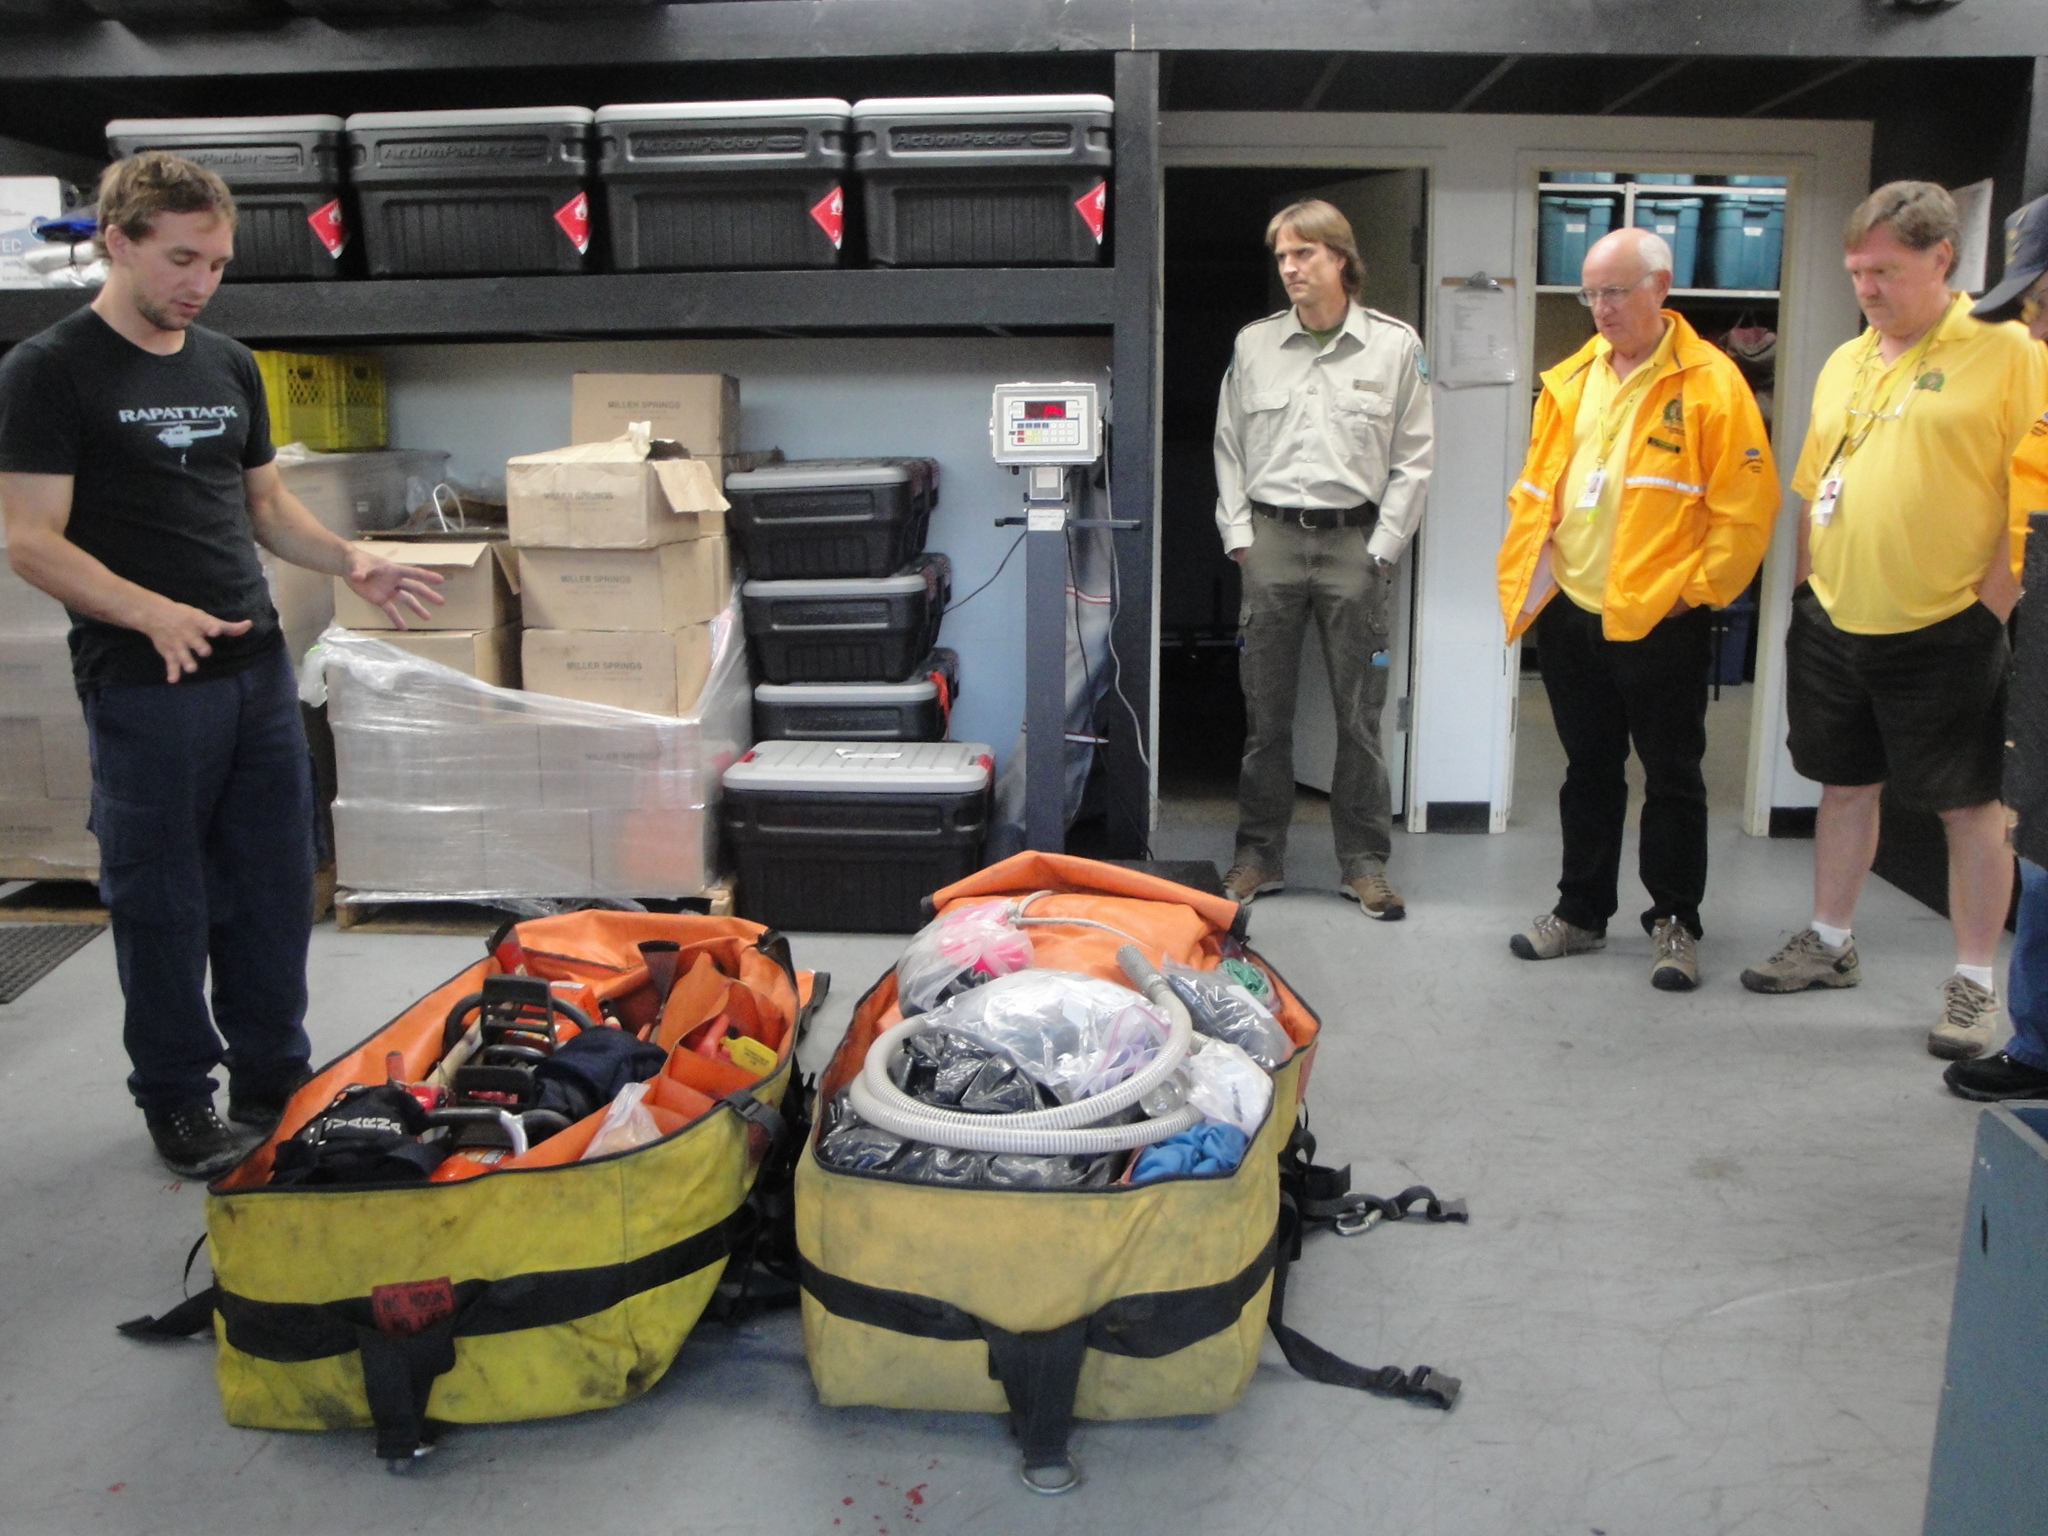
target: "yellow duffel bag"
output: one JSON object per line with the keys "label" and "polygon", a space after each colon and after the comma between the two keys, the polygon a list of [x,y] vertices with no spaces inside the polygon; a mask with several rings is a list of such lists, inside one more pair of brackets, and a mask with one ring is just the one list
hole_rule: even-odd
{"label": "yellow duffel bag", "polygon": [[[824,981],[791,968],[786,943],[758,925],[730,918],[587,911],[510,925],[491,941],[490,957],[450,979],[300,1089],[274,1133],[207,1193],[207,1238],[214,1284],[169,1315],[122,1326],[133,1337],[163,1337],[214,1326],[223,1412],[235,1426],[307,1430],[375,1427],[379,1456],[405,1464],[431,1439],[430,1423],[486,1423],[557,1415],[614,1405],[642,1394],[663,1375],[717,1288],[730,1255],[750,1253],[755,1218],[747,1200],[776,1133],[802,1021]],[[417,1183],[272,1183],[277,1149],[352,1086],[424,1079],[445,1052],[450,1013],[494,976],[533,976],[669,1050],[642,1099],[659,1136],[622,1151],[585,1158],[609,1104],[519,1154],[452,1154]],[[715,1059],[680,1043],[710,1021],[761,1046]],[[660,987],[652,980],[643,943],[667,953]]]}
{"label": "yellow duffel bag", "polygon": [[[806,1350],[817,1391],[826,1405],[1014,1413],[1023,1447],[1025,1482],[1040,1492],[1059,1492],[1079,1481],[1066,1447],[1073,1421],[1215,1413],[1235,1405],[1256,1370],[1262,1335],[1271,1322],[1292,1364],[1317,1379],[1449,1405],[1457,1382],[1429,1369],[1367,1371],[1346,1363],[1285,1328],[1278,1315],[1286,1263],[1297,1254],[1301,1223],[1401,1214],[1425,1200],[1434,1219],[1462,1219],[1462,1210],[1415,1189],[1390,1202],[1346,1193],[1345,1174],[1308,1167],[1314,1143],[1298,1130],[1298,1107],[1317,1053],[1319,1020],[1266,961],[1234,944],[1238,906],[1133,870],[1062,855],[1024,853],[936,893],[934,907],[1027,898],[1035,966],[1124,981],[1115,950],[1134,939],[1147,959],[1213,970],[1229,947],[1259,967],[1272,987],[1272,1010],[1296,1048],[1275,1074],[1272,1109],[1236,1171],[1082,1190],[1020,1190],[914,1183],[822,1164],[813,1135],[796,1167],[796,1218]],[[859,1073],[873,1040],[900,1019],[893,969],[859,1002],[846,1037],[819,1084],[819,1132],[834,1098]],[[1283,1162],[1292,1188],[1283,1202]]]}

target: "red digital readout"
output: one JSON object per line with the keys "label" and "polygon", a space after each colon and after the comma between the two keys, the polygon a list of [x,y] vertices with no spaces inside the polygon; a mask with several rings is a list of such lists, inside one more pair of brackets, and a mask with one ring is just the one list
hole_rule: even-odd
{"label": "red digital readout", "polygon": [[1026,401],[1024,407],[1024,417],[1028,420],[1065,419],[1067,414],[1064,401]]}

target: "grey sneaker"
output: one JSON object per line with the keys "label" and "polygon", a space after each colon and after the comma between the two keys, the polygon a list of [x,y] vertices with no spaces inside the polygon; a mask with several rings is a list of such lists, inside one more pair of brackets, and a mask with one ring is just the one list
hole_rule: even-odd
{"label": "grey sneaker", "polygon": [[1399,921],[1405,917],[1405,903],[1388,879],[1383,865],[1372,865],[1363,874],[1343,882],[1340,887],[1340,894],[1359,903],[1367,916],[1384,921]]}
{"label": "grey sneaker", "polygon": [[1952,973],[1943,984],[1944,1005],[1942,1017],[1928,1035],[1927,1050],[1934,1056],[1955,1061],[1978,1057],[1990,1045],[2002,1012],[1994,994],[1962,975]]}
{"label": "grey sneaker", "polygon": [[1256,897],[1284,889],[1284,874],[1278,871],[1268,871],[1256,865],[1239,862],[1233,865],[1224,876],[1222,882],[1225,894],[1241,905],[1250,904]]}
{"label": "grey sneaker", "polygon": [[1801,930],[1760,966],[1743,970],[1740,979],[1746,989],[1761,993],[1788,993],[1817,988],[1847,988],[1860,984],[1860,971],[1853,938],[1838,950],[1824,943],[1813,929]]}
{"label": "grey sneaker", "polygon": [[1536,917],[1527,929],[1512,936],[1509,942],[1513,953],[1526,960],[1544,960],[1603,949],[1606,944],[1606,935],[1572,925],[1553,913],[1545,913]]}
{"label": "grey sneaker", "polygon": [[1651,981],[1654,988],[1669,991],[1691,991],[1699,985],[1697,941],[1689,929],[1676,918],[1666,917],[1657,921],[1653,930],[1653,961]]}

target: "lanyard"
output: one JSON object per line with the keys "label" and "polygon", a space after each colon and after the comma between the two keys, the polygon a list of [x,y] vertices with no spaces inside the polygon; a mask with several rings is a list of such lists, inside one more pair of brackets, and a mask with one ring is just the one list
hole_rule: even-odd
{"label": "lanyard", "polygon": [[[1844,430],[1823,472],[1823,477],[1853,457],[1880,420],[1887,419],[1892,399],[1903,380],[1908,401],[1920,375],[1920,367],[1935,343],[1938,332],[1946,319],[1945,314],[1897,365],[1892,378],[1885,388],[1884,410],[1875,401],[1859,412],[1859,402],[1863,396],[1871,365],[1879,356],[1880,336],[1875,330],[1861,360],[1844,408]],[[1861,426],[1851,434],[1851,420],[1858,413],[1864,418]],[[1903,415],[1903,404],[1898,414]]]}
{"label": "lanyard", "polygon": [[[1636,369],[1638,377],[1624,385],[1617,383],[1617,393],[1603,412],[1599,426],[1602,437],[1595,463],[1604,468],[1618,439],[1631,420],[1640,401],[1661,371],[1654,356]],[[1612,367],[1610,354],[1607,366]]]}

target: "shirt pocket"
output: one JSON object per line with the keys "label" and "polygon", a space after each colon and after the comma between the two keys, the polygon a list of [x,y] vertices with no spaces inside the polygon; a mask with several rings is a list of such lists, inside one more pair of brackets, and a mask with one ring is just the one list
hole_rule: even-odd
{"label": "shirt pocket", "polygon": [[1331,417],[1339,438],[1339,447],[1351,467],[1370,483],[1376,484],[1384,480],[1389,462],[1393,422],[1393,403],[1378,393],[1355,392],[1339,395],[1334,404]]}
{"label": "shirt pocket", "polygon": [[1243,444],[1247,457],[1247,471],[1257,473],[1257,461],[1270,454],[1278,442],[1291,398],[1290,390],[1245,391],[1239,399],[1243,416]]}

